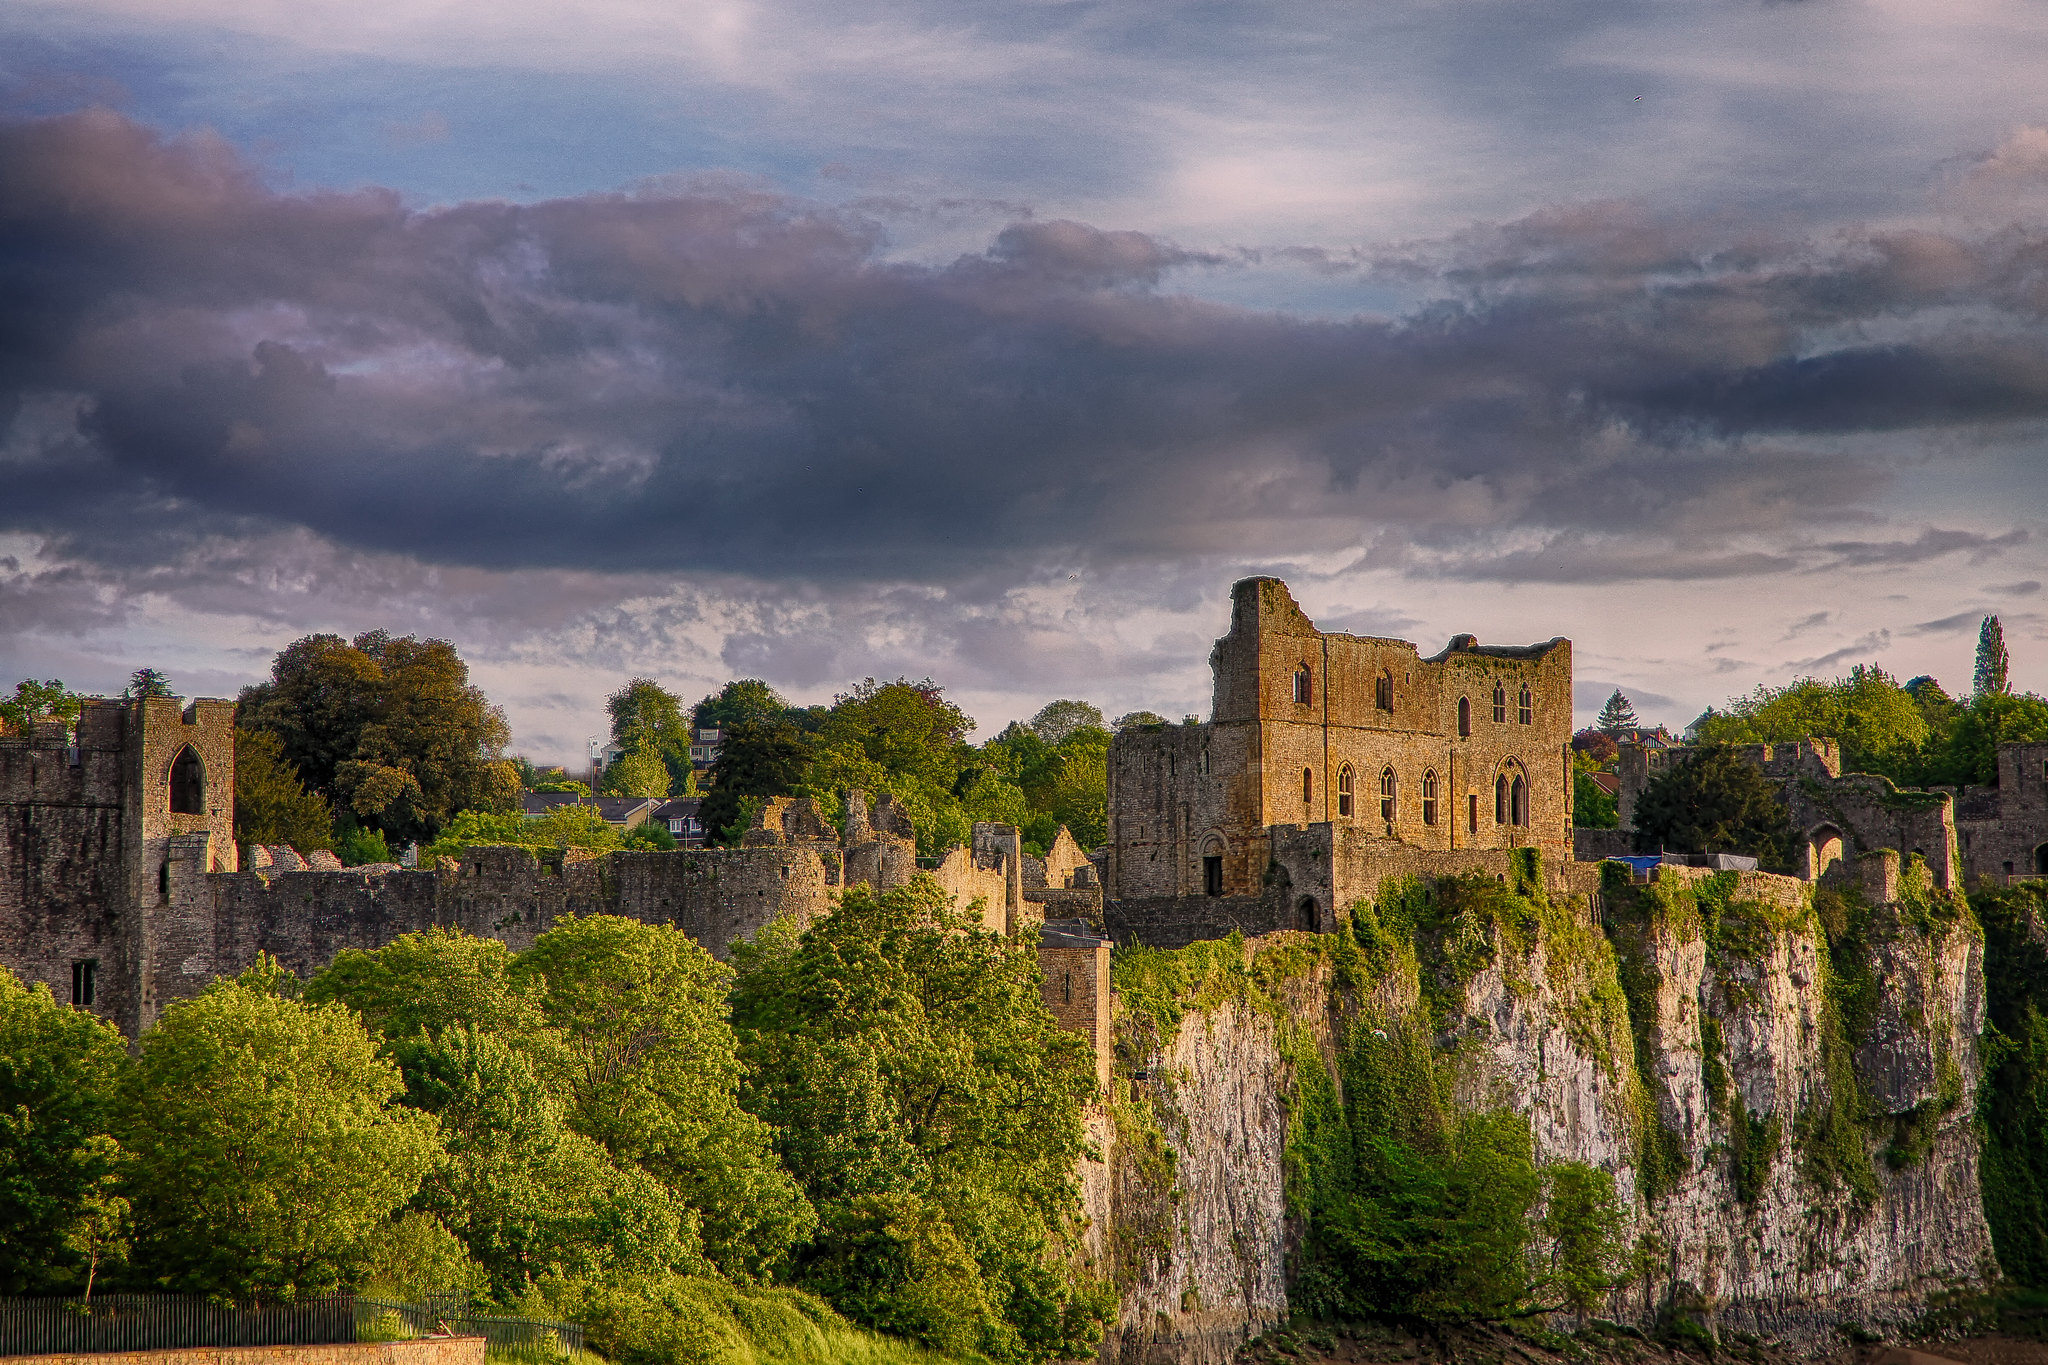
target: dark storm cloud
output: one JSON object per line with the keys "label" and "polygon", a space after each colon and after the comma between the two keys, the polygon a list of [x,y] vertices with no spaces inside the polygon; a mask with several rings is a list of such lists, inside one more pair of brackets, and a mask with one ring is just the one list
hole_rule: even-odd
{"label": "dark storm cloud", "polygon": [[[882,220],[729,184],[420,211],[384,191],[283,195],[268,189],[228,147],[201,137],[169,142],[117,115],[102,112],[0,125],[0,473],[0,528],[42,536],[59,557],[150,572],[206,546],[293,534],[441,566],[674,576],[715,570],[774,578],[986,580],[1067,560],[1134,565],[1180,556],[1371,553],[1418,575],[1589,583],[1768,575],[1809,561],[1728,539],[1827,515],[1854,521],[1887,475],[1874,457],[1761,446],[1776,437],[1980,424],[2048,416],[2041,239],[1877,236],[1824,253],[1800,243],[1724,243],[1620,205],[1555,210],[1369,266],[1425,285],[1437,301],[1398,321],[1318,322],[1203,303],[1168,291],[1174,271],[1229,265],[1148,236],[1064,222],[1016,223],[980,252],[937,267],[891,261]],[[1981,557],[2025,536],[1930,530],[1913,542],[1836,541],[1817,548],[1838,565],[1904,563],[1961,550]],[[733,635],[729,662],[828,676],[841,659],[774,624]],[[1911,332],[1896,343],[1823,345],[1868,323]]]}

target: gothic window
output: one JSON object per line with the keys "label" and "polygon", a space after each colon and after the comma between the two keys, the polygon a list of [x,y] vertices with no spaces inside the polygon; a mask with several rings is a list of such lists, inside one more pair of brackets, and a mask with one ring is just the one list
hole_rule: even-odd
{"label": "gothic window", "polygon": [[1293,677],[1293,700],[1300,705],[1312,702],[1313,696],[1312,674],[1307,664],[1303,663],[1296,670]]}
{"label": "gothic window", "polygon": [[1394,771],[1390,766],[1383,770],[1380,778],[1381,818],[1390,823],[1396,819],[1397,781]]}
{"label": "gothic window", "polygon": [[1529,824],[1526,782],[1518,772],[1512,781],[1510,789],[1510,810],[1513,825],[1525,827]]}
{"label": "gothic window", "polygon": [[1510,824],[1509,789],[1509,777],[1504,773],[1497,777],[1495,788],[1495,820],[1498,825]]}
{"label": "gothic window", "polygon": [[1313,803],[1313,774],[1312,769],[1304,768],[1302,778],[1302,798],[1305,805]]}
{"label": "gothic window", "polygon": [[196,752],[189,745],[182,748],[171,765],[169,791],[169,809],[172,813],[187,814],[205,814],[205,775],[204,764]]}
{"label": "gothic window", "polygon": [[1518,697],[1518,723],[1526,725],[1533,723],[1533,702],[1530,688],[1525,684],[1520,687]]}
{"label": "gothic window", "polygon": [[1394,710],[1394,685],[1391,671],[1382,671],[1375,682],[1375,705],[1378,710],[1390,713]]}
{"label": "gothic window", "polygon": [[1338,813],[1341,817],[1348,818],[1352,816],[1354,811],[1354,774],[1350,764],[1345,764],[1340,769],[1338,780]]}
{"label": "gothic window", "polygon": [[1469,737],[1471,733],[1471,705],[1468,697],[1460,697],[1457,706],[1457,729],[1459,737]]}
{"label": "gothic window", "polygon": [[1438,822],[1438,779],[1436,773],[1432,770],[1425,773],[1422,784],[1422,816],[1424,824],[1432,826]]}
{"label": "gothic window", "polygon": [[1506,711],[1506,690],[1504,685],[1497,684],[1493,691],[1492,703],[1493,721],[1497,723],[1505,723],[1507,718]]}

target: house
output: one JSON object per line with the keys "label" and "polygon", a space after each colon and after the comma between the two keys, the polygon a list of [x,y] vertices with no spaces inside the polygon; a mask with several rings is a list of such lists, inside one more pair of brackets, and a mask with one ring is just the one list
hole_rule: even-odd
{"label": "house", "polygon": [[675,838],[679,847],[698,848],[704,845],[706,833],[699,817],[702,797],[683,797],[672,799],[658,806],[649,817],[651,823],[664,825]]}

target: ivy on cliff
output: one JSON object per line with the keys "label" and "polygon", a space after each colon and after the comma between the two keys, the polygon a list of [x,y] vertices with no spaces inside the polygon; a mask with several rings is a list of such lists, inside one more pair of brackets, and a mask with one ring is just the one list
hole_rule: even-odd
{"label": "ivy on cliff", "polygon": [[1984,1210],[2000,1265],[2009,1278],[2032,1288],[2048,1287],[2048,884],[2026,883],[2013,887],[1980,889],[1969,898],[1985,932],[1985,969],[1988,1021],[1983,1048],[1984,1074],[1979,1088],[1977,1114],[1984,1138],[1979,1174]]}

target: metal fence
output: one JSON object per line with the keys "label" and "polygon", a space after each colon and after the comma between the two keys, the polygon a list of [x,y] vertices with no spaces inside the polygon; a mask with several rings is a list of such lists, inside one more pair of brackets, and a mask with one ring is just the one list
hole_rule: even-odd
{"label": "metal fence", "polygon": [[586,1347],[581,1326],[531,1318],[475,1314],[464,1296],[436,1296],[414,1304],[343,1295],[285,1305],[246,1307],[223,1306],[198,1295],[96,1294],[89,1305],[70,1298],[0,1299],[0,1355],[88,1354],[219,1346],[309,1345],[408,1339],[443,1331],[485,1338],[489,1361],[549,1365],[582,1356]]}
{"label": "metal fence", "polygon": [[358,1340],[382,1335],[389,1326],[401,1327],[400,1335],[421,1335],[444,1330],[460,1335],[485,1337],[490,1361],[558,1361],[583,1355],[586,1349],[584,1329],[580,1325],[526,1317],[483,1315],[468,1311],[468,1302],[458,1296],[430,1296],[425,1302],[405,1303],[357,1297]]}
{"label": "metal fence", "polygon": [[108,1294],[95,1296],[89,1306],[69,1298],[0,1299],[0,1356],[138,1351],[205,1346],[254,1346],[351,1342],[355,1341],[357,1313],[354,1296],[338,1296],[286,1305],[246,1308],[224,1307],[200,1296]]}

